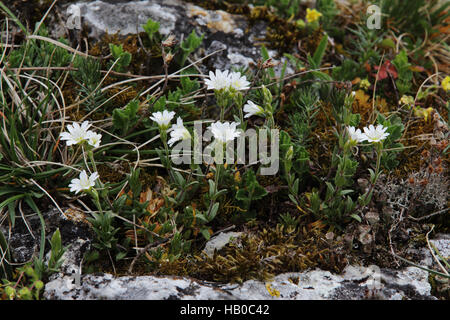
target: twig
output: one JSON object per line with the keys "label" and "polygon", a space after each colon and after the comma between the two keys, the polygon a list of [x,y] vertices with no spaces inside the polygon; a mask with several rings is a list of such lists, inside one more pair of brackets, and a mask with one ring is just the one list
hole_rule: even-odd
{"label": "twig", "polygon": [[113,269],[113,271],[115,275],[117,274],[115,266],[109,250],[107,250],[108,255]]}
{"label": "twig", "polygon": [[428,235],[433,231],[434,227],[434,225],[433,224],[430,230],[426,235],[426,239],[428,247],[433,257],[437,263],[438,265],[441,269],[447,275],[449,275],[448,271],[446,270],[440,262],[438,258],[436,256],[432,247],[431,246]]}
{"label": "twig", "polygon": [[410,216],[407,217],[410,219],[416,221],[421,221],[432,217],[440,214],[444,213],[450,209],[450,208],[446,208],[442,210],[440,210],[438,211],[433,213],[426,216],[421,217],[417,218]]}
{"label": "twig", "polygon": [[406,208],[402,208],[402,210],[400,214],[400,216],[395,223],[393,223],[388,233],[389,242],[390,250],[392,254],[397,265],[398,266],[400,266],[400,263],[395,259],[397,255],[396,256],[395,251],[393,247],[392,238],[392,233],[398,225],[402,220],[403,213],[405,209]]}
{"label": "twig", "polygon": [[225,228],[219,230],[213,233],[211,237],[212,237],[220,233],[225,232],[231,230],[233,230],[235,227],[235,225],[230,225],[232,226],[229,226]]}
{"label": "twig", "polygon": [[151,243],[147,244],[144,248],[140,249],[140,251],[133,260],[130,265],[129,270],[128,268],[128,273],[131,274],[135,264],[140,257],[147,251],[152,248],[157,247],[169,241],[169,238],[167,238]]}
{"label": "twig", "polygon": [[446,278],[450,278],[450,276],[447,274],[442,273],[437,271],[435,271],[419,265],[415,263],[397,255],[396,254],[391,252],[395,258],[396,258],[413,266],[426,271],[430,273],[438,275]]}

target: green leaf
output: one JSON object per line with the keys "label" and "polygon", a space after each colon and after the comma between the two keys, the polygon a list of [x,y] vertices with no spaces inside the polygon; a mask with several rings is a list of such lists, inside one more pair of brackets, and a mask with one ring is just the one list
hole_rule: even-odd
{"label": "green leaf", "polygon": [[53,251],[58,252],[61,250],[61,237],[59,229],[59,227],[54,233],[51,239],[51,247]]}
{"label": "green leaf", "polygon": [[311,194],[311,211],[316,214],[318,214],[320,210],[321,202],[321,200],[319,196],[318,192],[313,191]]}
{"label": "green leaf", "polygon": [[244,174],[245,188],[237,191],[236,198],[239,200],[245,200],[247,201],[258,200],[262,198],[269,193],[261,186],[259,184],[253,171],[254,170],[249,170]]}
{"label": "green leaf", "polygon": [[[196,80],[191,80],[189,77],[185,76],[180,78],[180,84],[181,82],[183,96],[187,95],[199,89],[200,87],[200,85],[198,81]],[[188,73],[186,72],[182,72],[183,75]]]}
{"label": "green leaf", "polygon": [[178,59],[179,64],[183,67],[189,55],[197,49],[201,44],[204,36],[203,33],[200,37],[195,33],[194,29],[189,35],[180,45],[181,52],[181,56]]}
{"label": "green leaf", "polygon": [[[264,62],[271,58],[270,57],[267,49],[263,44],[261,47],[261,55],[264,61]],[[273,69],[274,68],[268,68],[268,71],[271,78],[275,78],[275,73]]]}
{"label": "green leaf", "polygon": [[347,198],[345,211],[348,212],[352,212],[354,210],[355,206],[355,205],[351,197],[349,195]]}
{"label": "green leaf", "polygon": [[5,11],[8,16],[9,14],[9,16],[14,23],[16,23],[25,35],[28,36],[29,34],[27,29],[13,13],[4,5],[2,1],[0,1],[0,8],[4,11]]}
{"label": "green leaf", "polygon": [[227,189],[221,189],[223,190],[219,190],[213,197],[213,201],[214,200],[218,198],[222,195],[226,194],[227,193]]}
{"label": "green leaf", "polygon": [[121,130],[122,134],[126,134],[131,127],[137,122],[138,118],[137,113],[139,109],[139,102],[136,100],[132,100],[126,105],[124,109],[117,108],[113,110],[113,116],[112,114],[114,128]]}
{"label": "green leaf", "polygon": [[288,195],[290,199],[294,204],[298,206],[299,205],[297,201],[293,195],[292,194],[288,194]]}
{"label": "green leaf", "polygon": [[209,222],[207,218],[202,214],[200,213],[198,213],[195,215],[196,219],[197,219],[204,223],[208,223]]}
{"label": "green leaf", "polygon": [[312,60],[314,63],[313,69],[317,69],[320,68],[327,46],[328,42],[328,36],[326,33],[322,38],[312,58]]}
{"label": "green leaf", "polygon": [[184,186],[185,182],[185,180],[183,176],[177,171],[173,171],[176,182],[180,187]]}
{"label": "green leaf", "polygon": [[118,252],[116,255],[116,261],[117,261],[121,260],[126,257],[127,253],[126,251],[120,251],[122,252]]}
{"label": "green leaf", "polygon": [[15,225],[15,218],[16,216],[15,211],[16,204],[15,202],[12,202],[8,203],[8,210],[11,222],[11,223],[13,229]]}
{"label": "green leaf", "polygon": [[18,194],[13,196],[12,196],[8,198],[1,203],[0,204],[0,209],[1,209],[6,206],[15,201],[25,197],[28,194]]}
{"label": "green leaf", "polygon": [[58,228],[54,233],[50,241],[51,249],[50,260],[49,258],[48,268],[50,272],[57,272],[61,266],[63,262],[62,258],[65,251],[66,251],[62,246],[61,236],[60,232]]}
{"label": "green leaf", "polygon": [[212,180],[208,180],[209,188],[209,194],[210,198],[213,198],[216,192],[215,182]]}
{"label": "green leaf", "polygon": [[396,81],[397,88],[401,96],[408,92],[412,85],[413,73],[411,70],[411,65],[408,61],[408,56],[406,51],[402,50],[395,58],[391,63],[396,67],[398,74],[398,78]]}
{"label": "green leaf", "polygon": [[345,196],[346,195],[355,192],[352,190],[349,189],[345,190],[341,190],[340,193],[341,196]]}
{"label": "green leaf", "polygon": [[139,197],[142,189],[142,185],[139,179],[140,172],[140,168],[139,168],[135,170],[132,170],[128,180],[132,193],[135,197]]}
{"label": "green leaf", "polygon": [[208,220],[209,220],[208,222],[212,221],[214,219],[218,212],[219,207],[219,203],[215,203],[212,208],[209,214]]}
{"label": "green leaf", "polygon": [[209,229],[203,229],[202,228],[201,233],[208,242],[210,239],[210,234]]}
{"label": "green leaf", "polygon": [[142,27],[147,34],[151,42],[152,40],[153,42],[154,37],[157,32],[159,32],[160,24],[159,22],[153,21],[153,20],[149,18],[144,26],[143,24]]}
{"label": "green leaf", "polygon": [[114,60],[118,60],[115,66],[115,70],[120,71],[118,72],[123,71],[125,67],[126,67],[130,64],[131,60],[132,57],[130,53],[123,50],[123,46],[122,44],[118,45],[115,45],[111,43],[110,42],[109,46],[111,54]]}

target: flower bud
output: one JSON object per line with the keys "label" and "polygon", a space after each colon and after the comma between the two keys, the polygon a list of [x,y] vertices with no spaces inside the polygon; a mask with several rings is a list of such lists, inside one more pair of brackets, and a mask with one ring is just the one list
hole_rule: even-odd
{"label": "flower bud", "polygon": [[40,290],[44,287],[44,283],[40,280],[39,280],[35,282],[35,288],[39,290]]}
{"label": "flower bud", "polygon": [[269,89],[267,89],[263,84],[262,89],[264,101],[265,106],[266,105],[270,105],[272,103],[272,99],[273,99],[272,95]]}
{"label": "flower bud", "polygon": [[173,54],[169,52],[170,53],[166,53],[164,57],[164,60],[167,65],[170,64],[171,61],[173,60],[174,56]]}
{"label": "flower bud", "polygon": [[290,161],[292,160],[294,151],[293,150],[293,146],[290,146],[287,152],[286,153],[286,160]]}
{"label": "flower bud", "polygon": [[27,287],[23,287],[23,288],[19,290],[19,296],[22,298],[30,298],[31,293],[29,289]]}
{"label": "flower bud", "polygon": [[13,287],[9,286],[8,285],[5,289],[5,291],[6,295],[10,298],[8,299],[13,299],[15,297],[16,291]]}
{"label": "flower bud", "polygon": [[165,47],[172,47],[177,43],[177,39],[176,41],[175,35],[172,34],[162,42],[162,45]]}
{"label": "flower bud", "polygon": [[33,268],[31,267],[27,267],[25,270],[25,274],[30,277],[32,277],[35,273]]}
{"label": "flower bud", "polygon": [[296,22],[296,24],[297,28],[301,29],[305,28],[306,24],[304,20],[302,19],[298,19]]}

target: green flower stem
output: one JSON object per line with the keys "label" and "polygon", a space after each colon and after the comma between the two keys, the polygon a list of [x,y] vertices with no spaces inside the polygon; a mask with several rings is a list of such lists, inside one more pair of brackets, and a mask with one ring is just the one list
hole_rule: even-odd
{"label": "green flower stem", "polygon": [[246,123],[244,122],[244,118],[242,106],[238,107],[239,112],[240,124],[240,125],[243,131],[247,130],[246,129]]}
{"label": "green flower stem", "polygon": [[[94,157],[93,151],[92,148],[89,148],[87,153],[88,153],[89,160],[91,161],[94,172],[97,172],[98,174],[98,171]],[[108,197],[106,192],[101,195],[105,198],[110,208],[114,207],[113,206],[112,203]],[[105,192],[105,186],[102,182],[100,178],[97,179],[101,192]],[[97,198],[99,198],[98,194],[97,193]],[[98,207],[101,204],[97,204]]]}
{"label": "green flower stem", "polygon": [[378,178],[378,173],[379,175],[381,161],[382,153],[383,149],[382,151],[383,146],[382,142],[380,142],[376,144],[377,161],[376,166],[375,176],[376,178],[374,182],[374,184],[375,184]]}
{"label": "green flower stem", "polygon": [[101,205],[98,193],[96,189],[93,188],[87,193],[91,195],[100,213],[103,214],[103,210]]}
{"label": "green flower stem", "polygon": [[224,121],[224,119],[225,109],[229,106],[230,98],[229,94],[230,94],[227,90],[223,89],[219,90],[215,90],[215,95],[218,106],[221,108],[220,117],[220,121]]}
{"label": "green flower stem", "polygon": [[[222,164],[217,164],[216,168],[215,179],[215,195],[217,194],[219,190],[218,189],[219,176],[220,174]],[[216,200],[215,198],[210,200],[210,204],[206,215],[208,218],[210,215],[210,213],[212,209],[216,202]]]}
{"label": "green flower stem", "polygon": [[374,181],[372,182],[371,180],[371,184],[369,190],[364,198],[364,204],[367,200],[367,199],[371,193],[377,182],[380,170],[381,159],[382,155],[382,151],[383,146],[382,142],[378,142],[380,143],[376,143],[375,149],[376,147],[377,158],[375,174]]}
{"label": "green flower stem", "polygon": [[[220,177],[221,169],[223,165],[224,164],[218,164],[216,165],[215,180],[215,187],[214,196],[219,192],[219,188],[218,186]],[[210,204],[206,216],[209,217],[211,211],[216,202],[216,200],[215,198],[210,200]]]}
{"label": "green flower stem", "polygon": [[171,163],[169,149],[167,142],[167,130],[164,128],[160,128],[160,136],[164,146],[165,152],[167,159],[167,167],[170,178],[172,181],[173,182],[177,181],[174,178],[172,170],[173,170]]}
{"label": "green flower stem", "polygon": [[[376,147],[377,158],[375,174],[375,178],[373,182],[369,181],[371,182],[369,189],[365,195],[364,198],[363,202],[366,203],[368,198],[376,184],[380,170],[382,153],[383,151],[383,146],[382,142],[380,142],[376,144],[375,149]],[[362,208],[362,205],[358,204],[355,209],[351,212],[351,214],[358,211],[358,210]]]}
{"label": "green flower stem", "polygon": [[267,120],[269,128],[274,129],[275,127],[275,123],[274,118],[272,113],[268,113],[268,117],[269,116]]}
{"label": "green flower stem", "polygon": [[94,172],[98,172],[92,149],[89,149],[87,153],[88,153],[88,156],[91,162],[92,166],[94,170]]}
{"label": "green flower stem", "polygon": [[243,96],[241,92],[236,92],[234,96],[234,100],[239,113],[240,125],[243,131],[247,130],[246,129],[246,123],[244,122],[243,107],[244,103],[243,98]]}
{"label": "green flower stem", "polygon": [[89,168],[88,162],[86,157],[86,153],[85,150],[84,145],[81,145],[82,154],[83,160],[87,170],[90,173],[91,172]]}
{"label": "green flower stem", "polygon": [[220,173],[221,173],[221,169],[223,165],[221,164],[217,164],[216,168],[215,183],[215,192],[217,193],[219,190],[218,186]]}
{"label": "green flower stem", "polygon": [[221,123],[224,119],[224,113],[225,107],[222,106],[221,108],[220,119]]}

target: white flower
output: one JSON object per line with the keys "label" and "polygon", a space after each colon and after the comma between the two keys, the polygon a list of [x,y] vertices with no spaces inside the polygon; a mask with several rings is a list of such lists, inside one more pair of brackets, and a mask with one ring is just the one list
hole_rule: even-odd
{"label": "white flower", "polygon": [[96,148],[98,148],[100,145],[102,135],[100,134],[98,134],[92,131],[88,131],[86,137],[87,135],[88,143],[88,144]]}
{"label": "white flower", "polygon": [[180,140],[184,140],[192,138],[191,137],[190,132],[185,128],[183,124],[183,120],[179,117],[177,119],[177,124],[173,124],[170,131],[171,139],[170,138],[167,145],[171,146],[176,142]]}
{"label": "white flower", "polygon": [[233,89],[238,91],[250,89],[250,82],[246,80],[246,76],[242,76],[239,72],[235,72],[229,73],[228,69],[222,72],[222,71],[216,69],[216,71],[214,74],[211,70],[209,73],[209,79],[205,79],[205,84],[207,85],[207,89],[215,90],[228,89]]}
{"label": "white flower", "polygon": [[359,143],[360,142],[365,141],[366,139],[365,135],[362,133],[360,129],[354,129],[356,128],[352,126],[348,126],[347,129],[350,139],[351,140]]}
{"label": "white flower", "polygon": [[60,134],[61,140],[67,140],[67,146],[78,144],[81,144],[85,142],[94,147],[99,147],[102,135],[96,133],[91,130],[88,130],[91,125],[86,121],[84,121],[81,126],[77,123],[73,123],[73,125],[67,125],[68,132],[64,132]]}
{"label": "white flower", "polygon": [[79,179],[77,178],[71,180],[71,184],[69,184],[70,190],[71,192],[75,192],[75,194],[79,193],[81,191],[86,190],[90,190],[95,184],[95,180],[99,178],[99,176],[97,172],[95,172],[90,176],[89,177],[84,169],[80,174]]}
{"label": "white flower", "polygon": [[232,72],[231,75],[230,83],[231,87],[232,88],[238,91],[246,90],[250,88],[250,83],[251,82],[247,81],[246,76],[240,76],[242,75],[238,72]]}
{"label": "white flower", "polygon": [[67,142],[67,146],[73,145],[85,142],[88,138],[88,129],[91,125],[87,122],[89,121],[84,121],[81,125],[81,126],[77,123],[73,123],[73,125],[67,125],[68,132],[64,132],[60,134],[61,140],[66,140]]}
{"label": "white flower", "polygon": [[246,113],[245,118],[248,118],[254,115],[264,115],[264,109],[256,104],[249,100],[244,106],[243,111]]}
{"label": "white flower", "polygon": [[372,125],[369,126],[364,128],[364,132],[363,137],[364,135],[364,140],[367,140],[368,142],[372,142],[376,143],[381,141],[385,139],[389,134],[390,133],[386,133],[387,127],[382,127],[384,126],[380,124],[375,127]]}
{"label": "white flower", "polygon": [[226,122],[222,123],[219,121],[216,122],[211,124],[210,129],[213,135],[217,142],[224,144],[229,141],[233,141],[236,138],[240,136],[240,132],[236,130],[236,126],[239,124],[235,122],[228,123],[230,122]]}
{"label": "white flower", "polygon": [[231,85],[231,79],[232,81],[231,75],[228,70],[222,71],[216,69],[215,75],[211,70],[209,73],[209,79],[205,79],[205,84],[207,85],[207,89],[210,90],[220,90],[225,88],[229,88]]}
{"label": "white flower", "polygon": [[151,115],[153,116],[150,116],[150,119],[156,122],[161,129],[167,129],[169,126],[171,121],[175,115],[175,112],[172,111],[170,112],[166,110],[162,111],[164,112],[156,112]]}

